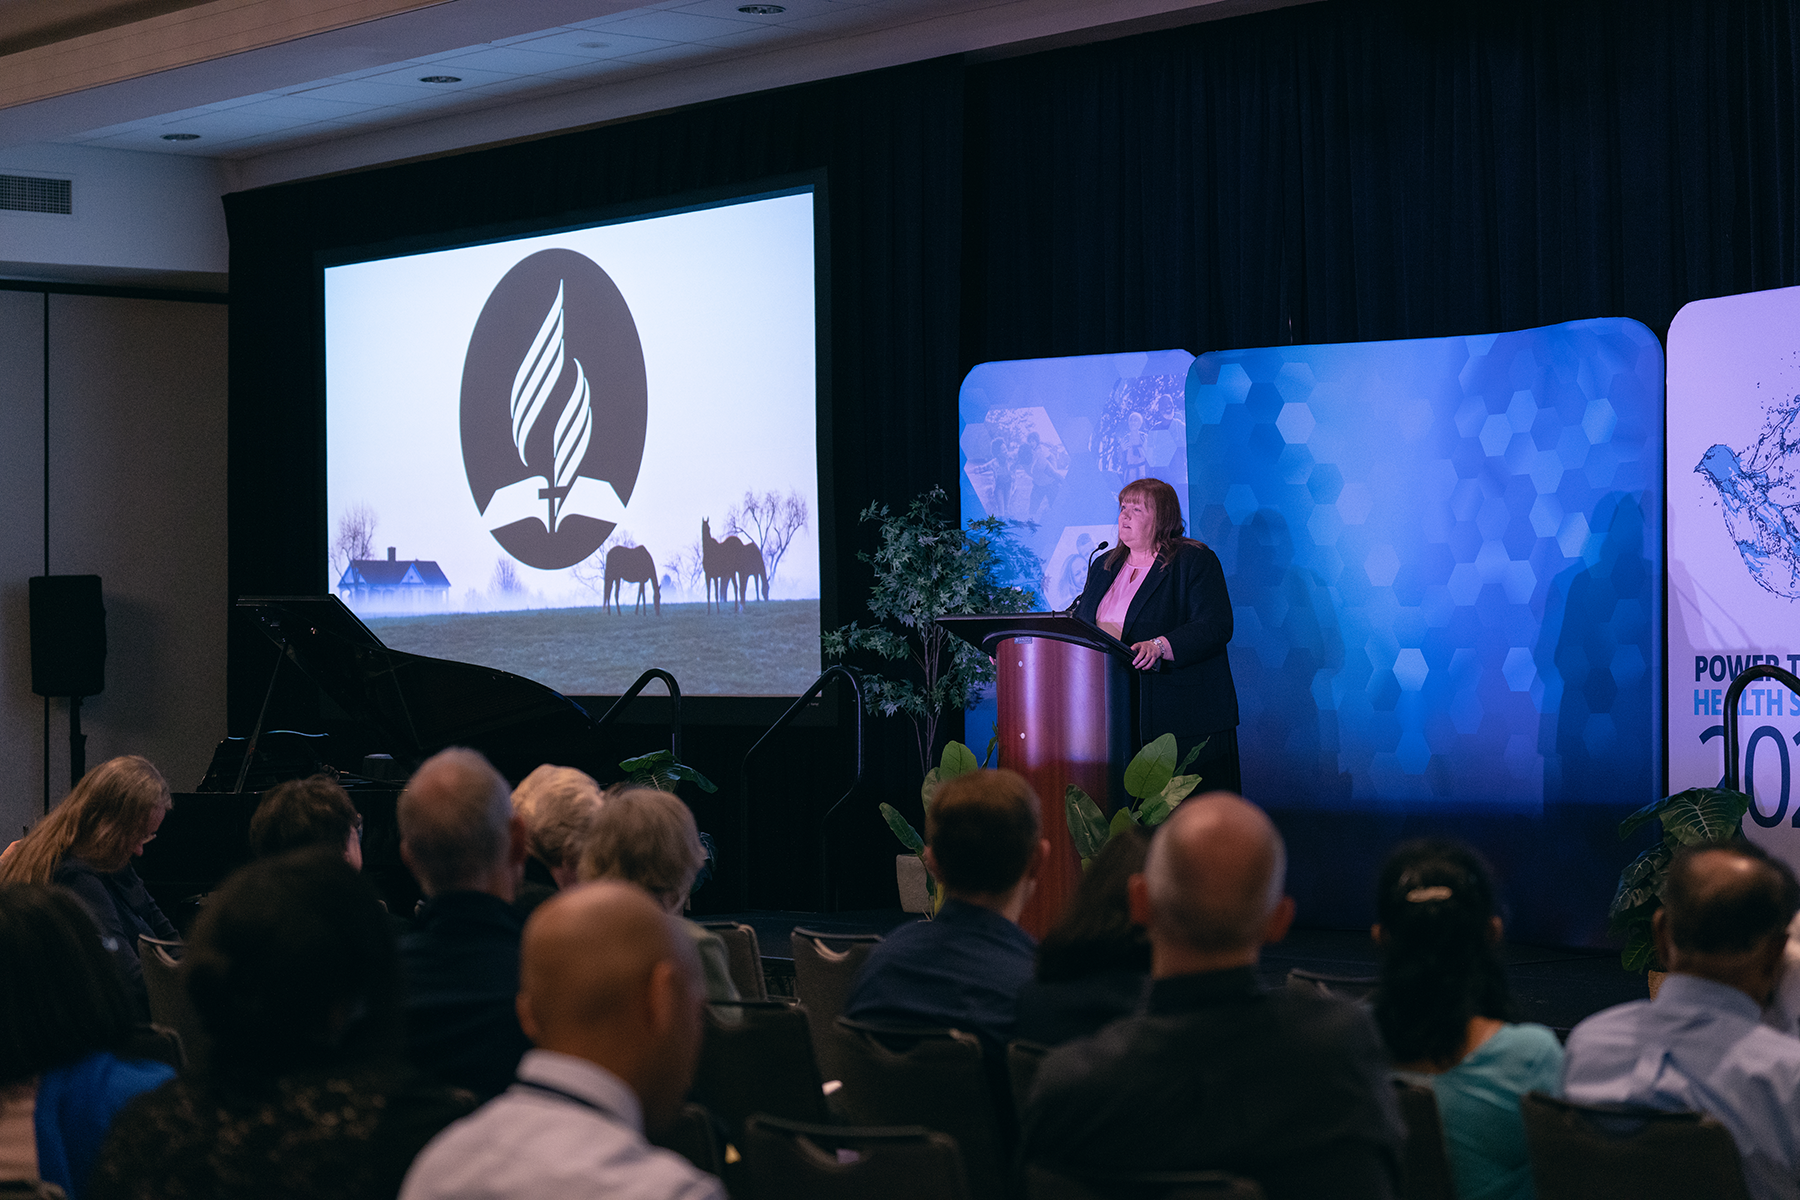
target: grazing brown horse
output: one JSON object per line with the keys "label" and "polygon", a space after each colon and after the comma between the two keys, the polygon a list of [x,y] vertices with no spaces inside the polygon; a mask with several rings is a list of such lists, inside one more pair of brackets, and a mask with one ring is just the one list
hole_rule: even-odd
{"label": "grazing brown horse", "polygon": [[645,583],[652,588],[654,612],[660,617],[660,588],[653,559],[647,548],[640,546],[615,546],[608,551],[604,563],[605,593],[605,606],[611,611],[622,611],[617,601],[621,583],[636,583],[638,587],[634,612],[641,611],[645,601]]}
{"label": "grazing brown horse", "polygon": [[[735,571],[739,592],[740,604],[746,599],[747,583],[754,578],[759,586],[760,599],[767,601],[768,597],[768,583],[765,563],[759,547],[752,541],[746,539],[737,545]],[[727,544],[739,541],[734,536]]]}

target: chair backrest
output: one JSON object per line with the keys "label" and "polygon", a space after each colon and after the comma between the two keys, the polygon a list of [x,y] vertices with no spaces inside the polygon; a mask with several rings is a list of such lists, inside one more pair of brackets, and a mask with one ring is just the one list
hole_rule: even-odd
{"label": "chair backrest", "polygon": [[1013,1041],[1007,1045],[1007,1069],[1016,1113],[1022,1114],[1037,1072],[1050,1048],[1037,1043],[1026,1041]]}
{"label": "chair backrest", "polygon": [[838,1062],[836,1020],[843,1011],[856,974],[881,937],[875,934],[841,935],[796,926],[789,936],[794,965],[796,990],[810,1017],[816,1057],[822,1074],[827,1079],[841,1078]]}
{"label": "chair backrest", "polygon": [[1059,1172],[1043,1164],[1031,1163],[1025,1169],[1025,1200],[1264,1200],[1264,1193],[1257,1181],[1217,1171],[1187,1172],[1146,1172],[1075,1176]]}
{"label": "chair backrest", "polygon": [[185,981],[180,972],[180,958],[185,946],[182,942],[139,936],[138,943],[139,957],[149,1001],[152,1022],[176,1031],[188,1067],[193,1070],[204,1064],[209,1042],[185,988]]}
{"label": "chair backrest", "polygon": [[752,1196],[758,1200],[945,1200],[970,1200],[971,1194],[957,1142],[948,1135],[921,1127],[864,1127],[819,1125],[790,1122],[759,1115],[747,1122],[742,1153]]}
{"label": "chair backrest", "polygon": [[691,1095],[722,1121],[734,1139],[740,1135],[746,1117],[758,1112],[788,1119],[822,1123],[829,1119],[804,1009],[795,1004],[766,1000],[707,1004],[704,1039]]}
{"label": "chair backrest", "polygon": [[1308,994],[1331,996],[1351,1000],[1363,1000],[1372,996],[1379,984],[1379,976],[1355,976],[1327,974],[1295,968],[1289,971],[1285,983],[1287,989]]}
{"label": "chair backrest", "polygon": [[1727,1129],[1711,1117],[1694,1112],[1660,1112],[1580,1105],[1534,1092],[1523,1098],[1521,1107],[1539,1200],[1606,1200],[1629,1197],[1633,1200],[1660,1200],[1704,1196],[1712,1200],[1748,1200],[1739,1152]]}
{"label": "chair backrest", "polygon": [[1407,1132],[1407,1140],[1404,1153],[1404,1183],[1401,1200],[1456,1200],[1456,1193],[1446,1151],[1442,1123],[1435,1095],[1430,1087],[1396,1077],[1393,1081]]}
{"label": "chair backrest", "polygon": [[0,1200],[67,1200],[66,1192],[58,1185],[44,1181],[43,1180],[8,1180],[0,1181]]}
{"label": "chair backrest", "polygon": [[703,927],[716,934],[724,941],[728,954],[731,976],[741,998],[747,1000],[767,1000],[768,996],[757,935],[751,925],[730,921],[701,922]]}
{"label": "chair backrest", "polygon": [[650,1140],[656,1145],[679,1154],[699,1169],[714,1175],[722,1175],[724,1168],[724,1155],[720,1144],[719,1131],[710,1112],[703,1105],[688,1103],[683,1105],[674,1122]]}
{"label": "chair backrest", "polygon": [[957,1140],[972,1191],[979,1197],[1005,1196],[1013,1143],[1010,1104],[1002,1108],[995,1079],[975,1034],[951,1029],[889,1027],[840,1017],[837,1022],[843,1087],[834,1098],[850,1123],[871,1126],[916,1125],[948,1134]]}

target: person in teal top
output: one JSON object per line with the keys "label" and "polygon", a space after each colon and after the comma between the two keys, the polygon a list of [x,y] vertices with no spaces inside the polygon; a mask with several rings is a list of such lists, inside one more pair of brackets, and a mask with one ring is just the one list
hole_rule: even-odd
{"label": "person in teal top", "polygon": [[1535,1192],[1519,1102],[1529,1090],[1559,1093],[1563,1051],[1553,1032],[1540,1024],[1509,1024],[1510,995],[1497,951],[1503,932],[1491,869],[1473,849],[1454,841],[1422,840],[1402,844],[1389,857],[1379,876],[1374,937],[1382,952],[1381,977],[1373,1013],[1400,1076],[1431,1087],[1437,1099],[1449,1163],[1459,1200],[1534,1200]]}

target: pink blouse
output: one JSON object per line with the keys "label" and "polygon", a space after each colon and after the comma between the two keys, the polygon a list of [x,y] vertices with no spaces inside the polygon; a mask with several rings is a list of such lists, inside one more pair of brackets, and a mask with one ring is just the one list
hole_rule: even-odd
{"label": "pink blouse", "polygon": [[1134,567],[1128,562],[1122,565],[1113,583],[1098,605],[1095,622],[1104,630],[1116,638],[1123,638],[1122,629],[1131,603],[1148,572],[1147,568]]}

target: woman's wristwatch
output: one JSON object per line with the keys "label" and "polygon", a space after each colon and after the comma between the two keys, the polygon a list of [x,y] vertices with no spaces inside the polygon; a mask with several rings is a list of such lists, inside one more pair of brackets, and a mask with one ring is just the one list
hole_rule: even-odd
{"label": "woman's wristwatch", "polygon": [[1154,639],[1154,643],[1159,647],[1159,657],[1173,657],[1169,653],[1169,648],[1166,641],[1163,637],[1159,636]]}

